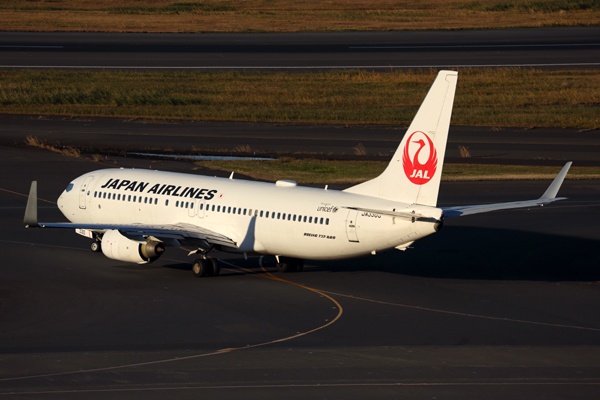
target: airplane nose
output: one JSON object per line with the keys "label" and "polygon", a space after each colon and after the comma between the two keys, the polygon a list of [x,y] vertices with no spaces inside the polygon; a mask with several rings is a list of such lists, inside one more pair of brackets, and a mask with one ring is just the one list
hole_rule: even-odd
{"label": "airplane nose", "polygon": [[63,191],[57,200],[57,204],[60,209],[62,209],[64,206],[64,202],[65,192]]}

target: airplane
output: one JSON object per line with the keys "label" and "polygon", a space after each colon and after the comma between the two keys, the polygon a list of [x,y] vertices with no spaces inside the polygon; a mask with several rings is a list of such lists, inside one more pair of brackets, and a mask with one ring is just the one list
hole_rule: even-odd
{"label": "airplane", "polygon": [[229,179],[152,170],[128,169],[104,169],[87,173],[73,180],[61,194],[56,204],[70,223],[45,223],[37,221],[37,181],[32,182],[24,218],[26,227],[75,229],[77,233],[92,239],[91,249],[115,260],[142,264],[156,261],[165,251],[166,246],[189,246],[193,248],[189,255],[197,254],[192,269],[197,277],[216,276],[220,271],[219,260],[208,255],[215,250],[248,255],[274,255],[280,272],[295,272],[303,270],[303,259],[320,260],[345,259],[380,253],[392,249],[405,250],[416,241],[440,230],[446,218],[470,215],[490,211],[538,206],[564,199],[555,197],[572,163],[568,162],[540,198],[533,200],[494,204],[441,207],[436,206],[457,81],[459,72],[443,70],[439,72],[404,137],[387,167],[378,177],[341,191],[299,186],[294,181],[279,180],[275,184],[233,179],[233,172]]}

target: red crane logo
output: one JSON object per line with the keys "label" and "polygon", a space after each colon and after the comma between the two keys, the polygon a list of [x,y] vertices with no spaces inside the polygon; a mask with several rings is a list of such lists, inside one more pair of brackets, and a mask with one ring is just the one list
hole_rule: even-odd
{"label": "red crane logo", "polygon": [[[431,139],[424,133],[419,131],[415,131],[409,137],[403,152],[403,168],[408,179],[414,184],[421,185],[425,184],[431,180],[435,174],[437,167],[437,153]],[[424,147],[428,147],[429,151],[429,156],[425,163],[420,163],[419,158],[420,154]],[[418,144],[419,146],[411,159],[409,151],[412,143]],[[421,138],[415,141],[412,141],[414,135],[419,134],[426,138],[427,143]]]}

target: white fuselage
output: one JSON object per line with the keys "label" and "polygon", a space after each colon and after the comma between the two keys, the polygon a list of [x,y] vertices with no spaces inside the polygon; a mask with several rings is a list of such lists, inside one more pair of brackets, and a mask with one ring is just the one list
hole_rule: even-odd
{"label": "white fuselage", "polygon": [[438,208],[407,204],[374,197],[340,191],[301,187],[285,182],[276,184],[147,170],[107,169],[88,173],[74,180],[70,189],[63,192],[58,201],[61,211],[71,222],[90,224],[131,224],[162,225],[184,223],[197,225],[229,237],[237,243],[237,248],[226,249],[230,251],[278,255],[306,259],[336,259],[354,257],[399,247],[435,232],[433,222],[406,219],[349,209],[344,207],[365,208],[392,211],[417,212],[439,220],[443,212]]}

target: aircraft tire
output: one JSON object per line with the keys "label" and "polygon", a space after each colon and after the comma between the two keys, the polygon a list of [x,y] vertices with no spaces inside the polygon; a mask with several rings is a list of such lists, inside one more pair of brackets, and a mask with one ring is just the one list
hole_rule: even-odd
{"label": "aircraft tire", "polygon": [[296,272],[299,270],[298,265],[298,260],[291,258],[284,257],[280,257],[280,261],[277,263],[277,267],[279,271],[279,272],[286,273]]}
{"label": "aircraft tire", "polygon": [[95,241],[91,243],[90,248],[93,252],[100,252],[101,250],[101,242],[97,241]]}
{"label": "aircraft tire", "polygon": [[218,260],[219,259],[213,258],[212,257],[207,259],[208,263],[210,266],[210,274],[209,272],[208,276],[218,276],[220,272],[220,264]]}
{"label": "aircraft tire", "polygon": [[193,272],[196,277],[204,277],[208,275],[210,269],[211,270],[213,265],[209,265],[209,261],[205,259],[200,258],[195,260],[192,269]]}

